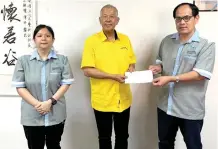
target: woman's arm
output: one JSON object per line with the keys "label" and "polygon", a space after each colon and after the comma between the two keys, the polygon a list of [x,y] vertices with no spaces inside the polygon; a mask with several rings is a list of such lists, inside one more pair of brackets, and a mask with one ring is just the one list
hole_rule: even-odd
{"label": "woman's arm", "polygon": [[66,92],[69,88],[71,86],[68,84],[63,84],[65,85],[61,85],[61,86],[57,91],[52,97],[56,100],[59,100]]}
{"label": "woman's arm", "polygon": [[34,107],[40,104],[40,102],[31,95],[29,91],[25,88],[17,88],[17,91],[20,96],[28,103]]}

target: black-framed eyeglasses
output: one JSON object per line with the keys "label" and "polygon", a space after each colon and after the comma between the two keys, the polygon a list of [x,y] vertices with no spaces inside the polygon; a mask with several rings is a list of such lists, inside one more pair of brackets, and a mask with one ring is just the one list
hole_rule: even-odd
{"label": "black-framed eyeglasses", "polygon": [[194,16],[190,16],[186,15],[188,16],[179,17],[175,17],[175,21],[178,23],[182,21],[183,20],[186,22],[190,21],[190,19]]}

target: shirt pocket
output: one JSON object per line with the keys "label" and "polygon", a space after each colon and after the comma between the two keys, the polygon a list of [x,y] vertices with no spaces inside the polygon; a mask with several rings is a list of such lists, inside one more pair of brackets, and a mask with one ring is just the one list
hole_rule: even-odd
{"label": "shirt pocket", "polygon": [[192,71],[196,62],[197,57],[186,55],[185,55],[182,60],[180,69],[180,73],[184,73]]}
{"label": "shirt pocket", "polygon": [[61,67],[59,66],[52,66],[51,69],[50,74],[56,74],[61,73]]}
{"label": "shirt pocket", "polygon": [[58,66],[54,67],[51,67],[51,70],[49,74],[49,78],[50,84],[59,86],[61,81],[62,71],[61,72],[61,67],[56,67]]}
{"label": "shirt pocket", "polygon": [[117,47],[120,55],[124,58],[129,58],[129,57],[131,53],[130,54],[130,49],[125,45],[118,45],[118,47]]}
{"label": "shirt pocket", "polygon": [[117,63],[121,66],[119,67],[125,68],[125,72],[127,70],[131,61],[131,52],[127,45],[121,44],[122,45],[118,45],[116,49],[116,54],[117,54],[116,59]]}

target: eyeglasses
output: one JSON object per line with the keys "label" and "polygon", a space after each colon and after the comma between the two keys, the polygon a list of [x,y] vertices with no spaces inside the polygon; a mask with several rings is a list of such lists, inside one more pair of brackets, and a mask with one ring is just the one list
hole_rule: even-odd
{"label": "eyeglasses", "polygon": [[182,17],[175,17],[175,21],[178,23],[182,21],[183,20],[186,22],[190,21],[190,19],[194,16],[187,16],[189,15]]}

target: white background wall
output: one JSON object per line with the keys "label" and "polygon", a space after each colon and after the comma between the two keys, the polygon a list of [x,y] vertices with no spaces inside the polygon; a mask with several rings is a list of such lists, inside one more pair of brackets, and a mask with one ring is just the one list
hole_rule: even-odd
{"label": "white background wall", "polygon": [[[97,132],[96,125],[93,112],[90,106],[90,93],[89,80],[83,76],[80,66],[82,50],[85,38],[101,29],[98,20],[100,10],[103,5],[108,3],[113,4],[119,9],[120,22],[116,30],[127,34],[130,38],[137,57],[138,62],[136,66],[137,70],[147,69],[148,65],[153,64],[161,39],[165,36],[176,31],[172,14],[174,7],[182,1],[180,0],[169,0],[165,1],[159,0],[118,0],[41,0],[39,3],[39,23],[43,23],[49,25],[54,29],[56,37],[55,46],[56,50],[68,55],[75,78],[75,81],[71,88],[66,95],[67,99],[67,110],[68,116],[61,144],[64,149],[97,149],[98,145]],[[153,88],[148,84],[131,85],[134,99],[132,107],[129,130],[130,130],[129,149],[157,149],[157,134],[156,111],[156,95],[159,91]],[[22,128],[20,124],[20,98],[10,97],[0,97],[1,104],[0,109],[0,115],[1,119],[0,126],[0,149],[27,149],[27,145]],[[204,145],[204,149],[216,149],[218,144],[216,143],[217,139],[217,99],[218,65],[218,60],[216,63],[213,77],[210,82],[206,98],[206,108],[207,110],[202,135],[202,140]],[[200,21],[197,27],[203,37],[206,37],[212,41],[216,41],[218,33],[217,23],[218,14],[214,12],[202,12],[200,15]],[[185,149],[182,136],[178,133],[176,145],[176,149]],[[5,79],[0,78],[1,82]],[[218,56],[218,52],[215,54]]]}

